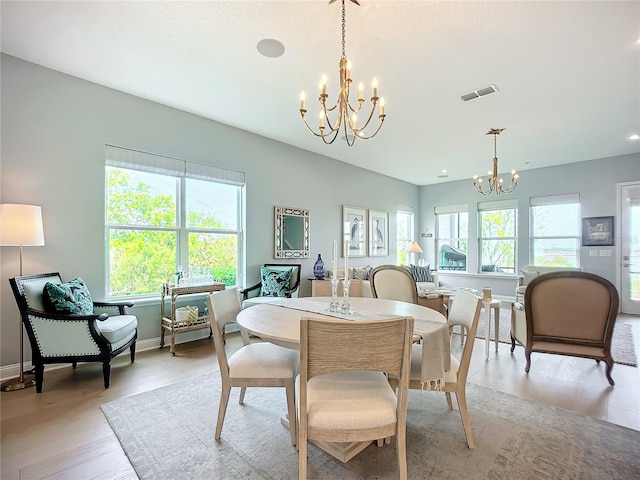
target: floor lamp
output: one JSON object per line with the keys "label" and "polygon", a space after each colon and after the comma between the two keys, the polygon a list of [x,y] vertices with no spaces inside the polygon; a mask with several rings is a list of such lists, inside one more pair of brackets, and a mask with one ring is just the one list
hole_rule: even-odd
{"label": "floor lamp", "polygon": [[[41,206],[15,204],[0,204],[0,246],[20,246],[20,276],[23,276],[23,246],[44,246],[44,239]],[[19,315],[20,344],[20,354],[19,377],[3,382],[0,388],[3,391],[11,391],[23,389],[34,385],[34,378],[26,379],[24,373],[24,362],[23,329],[22,320]]]}
{"label": "floor lamp", "polygon": [[415,264],[415,254],[418,253],[423,253],[423,251],[418,243],[414,241],[411,241],[407,246],[405,250],[406,253],[412,254],[413,258],[412,257],[414,266]]}

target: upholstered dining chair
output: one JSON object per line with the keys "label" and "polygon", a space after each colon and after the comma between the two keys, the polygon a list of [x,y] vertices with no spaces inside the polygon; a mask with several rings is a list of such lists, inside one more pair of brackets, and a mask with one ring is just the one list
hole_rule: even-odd
{"label": "upholstered dining chair", "polygon": [[[340,459],[345,463],[372,441],[395,436],[399,476],[402,480],[407,478],[406,444],[406,422],[411,343],[414,322],[412,317],[399,317],[394,319],[357,322],[327,319],[302,318],[300,325],[300,374],[297,384],[298,418],[299,479],[307,479],[307,440],[329,444],[333,442],[354,442],[349,447],[349,455]],[[397,397],[384,373],[398,377],[398,390]]]}
{"label": "upholstered dining chair", "polygon": [[370,282],[373,297],[407,302],[417,304],[418,300],[417,288],[415,280],[409,270],[405,268],[393,265],[380,265],[372,270],[370,274]]}
{"label": "upholstered dining chair", "polygon": [[64,284],[59,272],[17,277],[9,279],[32,350],[32,362],[35,372],[36,393],[42,393],[45,364],[60,363],[71,363],[75,369],[78,362],[101,362],[103,367],[104,388],[109,388],[110,382],[111,359],[129,348],[131,362],[134,363],[137,335],[137,317],[127,314],[126,309],[134,304],[130,302],[96,302],[92,300],[89,290],[80,278]]}
{"label": "upholstered dining chair", "polygon": [[592,273],[577,271],[556,271],[537,276],[528,285],[524,293],[524,305],[515,302],[512,309],[511,343],[513,352],[517,343],[524,345],[526,362],[525,370],[528,374],[531,366],[531,353],[536,352],[595,359],[598,364],[603,360],[607,366],[605,374],[610,385],[615,385],[611,372],[614,364],[611,353],[611,342],[619,305],[619,295],[614,285],[606,279]]}
{"label": "upholstered dining chair", "polygon": [[[449,410],[453,409],[451,393],[455,393],[456,398],[469,449],[475,448],[468,412],[466,398],[466,382],[482,305],[482,299],[469,291],[460,289],[455,292],[455,299],[452,303],[452,312],[455,316],[456,324],[462,326],[467,332],[466,340],[460,358],[451,353],[450,368],[445,375],[445,383],[443,387],[446,397]],[[409,388],[422,390],[421,374],[423,354],[421,344],[414,344],[412,348],[411,361],[411,368]]]}
{"label": "upholstered dining chair", "polygon": [[[235,321],[241,307],[237,288],[231,288],[208,295],[206,300],[209,308],[215,348],[220,369],[222,387],[215,433],[215,439],[219,441],[232,386],[241,388],[239,403],[244,404],[246,387],[285,387],[289,420],[295,418],[295,378],[298,372],[299,356],[297,351],[278,346],[265,342],[249,343],[248,335],[242,331],[243,346],[227,358],[222,332],[226,324]],[[290,421],[291,442],[295,446],[297,438],[295,421]]]}

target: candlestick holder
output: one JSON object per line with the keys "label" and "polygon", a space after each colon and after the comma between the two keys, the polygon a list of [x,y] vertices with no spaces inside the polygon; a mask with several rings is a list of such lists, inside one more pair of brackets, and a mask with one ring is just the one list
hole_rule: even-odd
{"label": "candlestick holder", "polygon": [[333,274],[330,281],[331,285],[331,301],[328,310],[331,312],[339,312],[341,311],[337,293],[338,289],[339,282],[340,280]]}
{"label": "candlestick holder", "polygon": [[345,277],[343,284],[343,299],[341,307],[341,313],[348,315],[354,313],[351,307],[349,297],[349,292],[351,280],[346,278]]}

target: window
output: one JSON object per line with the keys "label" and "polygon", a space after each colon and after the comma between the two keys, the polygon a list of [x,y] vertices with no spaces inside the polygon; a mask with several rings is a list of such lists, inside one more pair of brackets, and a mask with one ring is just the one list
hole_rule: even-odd
{"label": "window", "polygon": [[480,261],[480,272],[487,272],[516,273],[516,261],[517,203],[513,201],[497,201],[495,202],[482,202],[478,204],[480,231],[479,241]]}
{"label": "window", "polygon": [[435,207],[436,223],[436,254],[437,269],[442,270],[453,270],[466,271],[468,223],[468,205]]}
{"label": "window", "polygon": [[405,265],[409,264],[409,255],[405,251],[408,244],[413,240],[414,228],[414,215],[412,207],[399,207],[397,213],[397,241],[396,245],[397,257],[397,265]]}
{"label": "window", "polygon": [[199,282],[214,280],[221,281],[227,285],[235,285],[243,262],[241,256],[244,174],[170,158],[107,146],[105,174],[106,182],[106,206],[107,296],[116,297],[158,294],[163,283],[169,281],[180,269],[194,281]]}
{"label": "window", "polygon": [[578,194],[568,194],[540,197],[531,197],[530,202],[530,216],[531,220],[530,237],[530,258],[533,265],[540,265],[575,267],[579,267],[580,229],[580,207]]}

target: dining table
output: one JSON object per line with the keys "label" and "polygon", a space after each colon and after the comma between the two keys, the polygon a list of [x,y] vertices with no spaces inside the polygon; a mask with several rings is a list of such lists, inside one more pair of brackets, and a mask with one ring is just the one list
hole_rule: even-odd
{"label": "dining table", "polygon": [[[261,297],[237,314],[236,321],[243,330],[266,341],[291,349],[299,349],[300,339],[300,319],[304,317],[339,319],[348,321],[381,320],[394,317],[409,316],[414,317],[414,337],[418,337],[422,347],[421,381],[425,390],[441,390],[444,385],[445,372],[449,369],[450,357],[450,344],[449,329],[445,316],[436,310],[416,304],[386,299],[359,297],[350,298],[351,313],[329,312],[330,297],[303,297],[299,298]],[[347,461],[372,442],[355,442],[337,446],[313,442],[343,462]],[[283,418],[283,425],[288,426],[287,419]]]}

